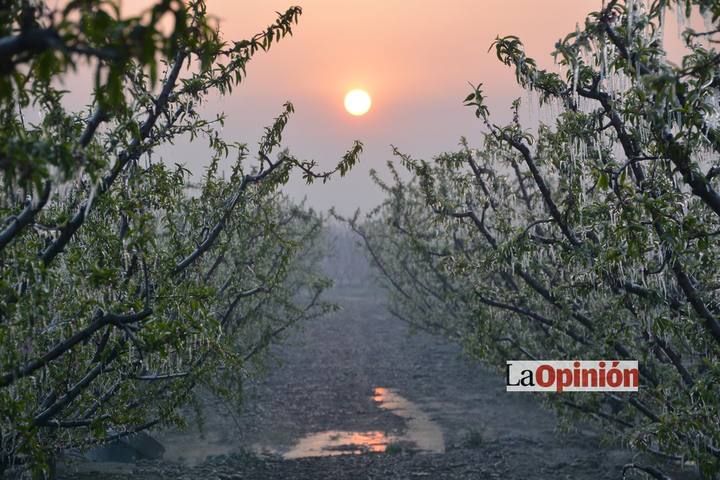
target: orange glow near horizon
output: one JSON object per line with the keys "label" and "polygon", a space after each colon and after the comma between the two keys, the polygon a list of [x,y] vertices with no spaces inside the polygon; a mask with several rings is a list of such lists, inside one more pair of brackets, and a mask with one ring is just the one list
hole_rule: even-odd
{"label": "orange glow near horizon", "polygon": [[[317,161],[320,168],[331,170],[356,139],[365,145],[360,164],[346,177],[322,186],[305,186],[303,179],[293,180],[286,190],[295,200],[307,196],[309,205],[324,210],[334,204],[342,215],[352,215],[358,206],[366,211],[378,204],[382,195],[367,175],[372,168],[385,177],[385,162],[393,159],[391,145],[416,158],[430,159],[439,153],[456,150],[461,137],[466,137],[471,146],[478,146],[482,125],[462,102],[473,86],[481,82],[494,123],[501,124],[512,121],[511,102],[518,97],[523,101],[522,123],[532,128],[532,109],[527,109],[527,93],[517,85],[513,70],[502,64],[489,48],[496,36],[517,35],[524,43],[527,55],[535,59],[539,67],[559,72],[551,55],[557,41],[582,26],[588,14],[602,8],[603,0],[482,0],[419,0],[414,2],[395,0],[254,0],[239,2],[228,0],[207,0],[208,12],[217,18],[223,39],[227,41],[247,39],[266,28],[282,12],[295,3],[304,9],[291,35],[274,44],[268,53],[260,52],[248,63],[246,79],[230,96],[210,98],[203,108],[209,116],[223,111],[229,120],[223,133],[229,140],[254,144],[281,110],[284,101],[291,101],[296,108],[283,135],[283,143],[299,158]],[[180,146],[168,157],[185,165],[197,175],[202,173],[208,156],[204,142]],[[349,90],[359,87],[372,94],[372,112],[364,117],[350,116],[339,104]],[[125,14],[147,9],[147,1],[123,0]],[[667,24],[668,49],[672,51],[678,43],[675,22]],[[93,76],[85,74],[81,80],[90,86]]]}
{"label": "orange glow near horizon", "polygon": [[[553,61],[549,54],[557,41],[584,21],[586,15],[602,6],[602,0],[514,0],[511,7],[506,0],[456,0],[449,2],[430,0],[411,2],[395,0],[260,0],[241,2],[226,0],[207,0],[207,11],[217,19],[222,36],[227,41],[249,39],[275,20],[276,14],[297,3],[303,10],[291,36],[282,39],[267,52],[256,55],[248,65],[247,77],[241,86],[217,105],[231,117],[234,112],[254,111],[246,120],[254,125],[263,118],[271,120],[285,101],[290,99],[296,107],[296,114],[289,127],[302,123],[302,136],[307,138],[312,123],[320,133],[330,132],[347,143],[363,134],[367,148],[376,143],[385,150],[390,143],[405,144],[405,133],[428,142],[434,139],[437,146],[432,153],[457,144],[459,137],[470,133],[466,127],[475,121],[472,110],[463,107],[461,101],[469,91],[468,83],[483,83],[494,113],[507,116],[512,98],[523,93],[515,84],[512,71],[498,61],[488,48],[497,35],[518,35],[527,46],[528,55],[535,57],[541,67],[553,68]],[[357,85],[372,93],[373,122],[363,122],[363,131],[357,131],[359,124],[337,107],[337,100]],[[146,10],[148,4],[143,0],[123,0],[123,13],[131,14]],[[372,140],[374,132],[389,132],[392,127],[395,137]],[[260,103],[267,113],[260,117],[256,114]],[[432,109],[440,109],[451,115],[440,115]],[[252,130],[262,132],[263,124]]]}

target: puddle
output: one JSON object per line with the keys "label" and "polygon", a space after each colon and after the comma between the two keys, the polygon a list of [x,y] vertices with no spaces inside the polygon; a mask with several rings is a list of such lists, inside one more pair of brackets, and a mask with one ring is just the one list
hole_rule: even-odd
{"label": "puddle", "polygon": [[385,451],[387,447],[393,440],[383,432],[378,431],[364,432],[326,431],[309,435],[303,438],[288,452],[283,455],[284,458],[289,459],[316,456],[328,456],[348,454],[380,453]]}
{"label": "puddle", "polygon": [[401,396],[393,389],[379,387],[374,389],[374,394],[373,398],[380,408],[388,410],[397,415],[407,420],[407,429],[405,434],[399,439],[415,444],[418,449],[423,451],[439,453],[444,453],[445,449],[443,432],[437,423],[435,422],[415,404]]}
{"label": "puddle", "polygon": [[389,444],[396,443],[407,444],[420,451],[436,453],[441,453],[445,451],[444,438],[441,428],[425,413],[416,405],[400,395],[393,389],[379,387],[374,389],[372,398],[379,408],[390,411],[394,414],[405,419],[407,427],[405,433],[401,435],[388,434],[382,431],[326,431],[310,434],[300,439],[294,447],[282,456],[287,459],[321,456],[330,456],[348,454],[380,453],[385,452]]}

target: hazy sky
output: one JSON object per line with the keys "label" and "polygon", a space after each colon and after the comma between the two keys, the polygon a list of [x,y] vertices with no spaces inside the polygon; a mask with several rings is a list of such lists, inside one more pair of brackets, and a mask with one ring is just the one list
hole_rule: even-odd
{"label": "hazy sky", "polygon": [[[242,141],[255,146],[263,130],[282,109],[282,104],[288,99],[297,107],[283,139],[295,156],[317,160],[324,168],[331,168],[356,139],[363,141],[366,147],[360,165],[345,178],[306,187],[298,180],[287,189],[294,198],[307,196],[309,204],[323,210],[334,204],[345,214],[358,207],[367,210],[382,200],[367,173],[373,167],[383,172],[386,161],[392,159],[390,143],[417,157],[429,158],[438,153],[456,148],[460,137],[477,138],[480,127],[472,109],[462,106],[462,100],[470,91],[469,83],[483,82],[491,110],[498,120],[507,120],[510,101],[523,94],[515,85],[513,71],[501,64],[488,48],[497,35],[520,35],[530,55],[536,57],[541,66],[553,67],[551,52],[556,41],[575,28],[589,12],[601,8],[601,0],[298,0],[294,2],[270,0],[208,0],[209,11],[219,18],[225,39],[246,39],[275,20],[276,13],[296,3],[304,9],[294,33],[265,54],[260,54],[249,64],[247,81],[230,96],[211,101],[206,107],[208,112],[223,110],[229,116],[223,134],[229,140]],[[184,163],[192,170],[199,172],[207,157],[205,144],[184,145],[162,152],[168,161]],[[371,111],[363,117],[352,117],[343,108],[344,93],[355,87],[366,89],[374,99]],[[139,1],[126,2],[128,10],[137,6]]]}

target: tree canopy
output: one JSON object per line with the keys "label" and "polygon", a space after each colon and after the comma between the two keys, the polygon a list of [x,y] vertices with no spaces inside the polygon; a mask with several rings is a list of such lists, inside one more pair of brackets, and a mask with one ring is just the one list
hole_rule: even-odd
{"label": "tree canopy", "polygon": [[[562,72],[541,69],[516,36],[499,37],[492,46],[499,60],[514,70],[515,78],[539,105],[555,113],[550,121],[531,129],[521,124],[521,99],[512,104],[513,120],[507,125],[494,124],[480,83],[464,100],[483,124],[484,135],[430,161],[412,158],[395,149],[399,165],[389,163],[393,175],[389,182],[374,175],[387,200],[364,219],[350,219],[393,296],[392,313],[419,327],[439,332],[464,344],[470,353],[504,369],[506,359],[638,359],[642,384],[638,393],[562,394],[545,397],[568,419],[591,417],[603,423],[608,433],[636,449],[691,463],[707,474],[720,473],[720,307],[718,299],[720,284],[720,192],[719,175],[720,55],[717,50],[720,3],[713,1],[611,1],[556,44],[554,56]],[[686,26],[681,34],[686,49],[679,64],[670,61],[664,48],[666,17],[675,14]],[[639,469],[657,478],[665,478],[654,466],[633,464],[626,469]],[[698,31],[688,27],[701,16],[708,28]]]}
{"label": "tree canopy", "polygon": [[[333,309],[319,298],[327,283],[313,268],[322,218],[311,210],[288,201],[281,188],[295,171],[308,182],[346,173],[356,162],[363,145],[356,142],[332,171],[318,172],[315,162],[296,159],[282,144],[282,134],[294,108],[288,102],[252,151],[246,143],[222,138],[224,115],[208,118],[201,111],[208,96],[230,94],[245,78],[248,61],[292,33],[302,9],[292,6],[261,32],[247,40],[225,41],[202,1],[159,0],[136,17],[123,17],[116,1],[71,1],[56,11],[43,2],[5,2],[0,8],[0,285],[0,470],[19,467],[43,475],[55,453],[111,440],[157,425],[184,421],[177,408],[192,401],[196,385],[237,399],[243,383],[270,342],[294,323]],[[208,144],[203,178],[194,180],[186,168],[156,155],[157,147],[185,139]],[[95,73],[88,107],[76,112],[68,107],[58,81],[74,71]]]}

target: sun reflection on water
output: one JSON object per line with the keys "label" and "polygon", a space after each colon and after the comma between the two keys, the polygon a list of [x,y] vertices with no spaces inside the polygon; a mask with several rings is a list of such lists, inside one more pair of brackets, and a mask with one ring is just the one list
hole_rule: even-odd
{"label": "sun reflection on water", "polygon": [[391,440],[385,433],[380,431],[358,432],[352,432],[331,430],[312,434],[301,439],[293,448],[283,456],[287,459],[317,456],[329,456],[347,454],[380,453],[385,451]]}
{"label": "sun reflection on water", "polygon": [[319,456],[330,456],[348,454],[380,453],[385,452],[389,444],[399,442],[414,446],[418,451],[441,453],[445,450],[443,431],[431,418],[416,405],[400,395],[393,389],[378,387],[373,390],[372,399],[380,409],[387,410],[405,419],[407,426],[404,433],[390,434],[379,430],[367,431],[352,431],[330,430],[310,434],[300,439],[292,449],[282,456],[288,459]]}

